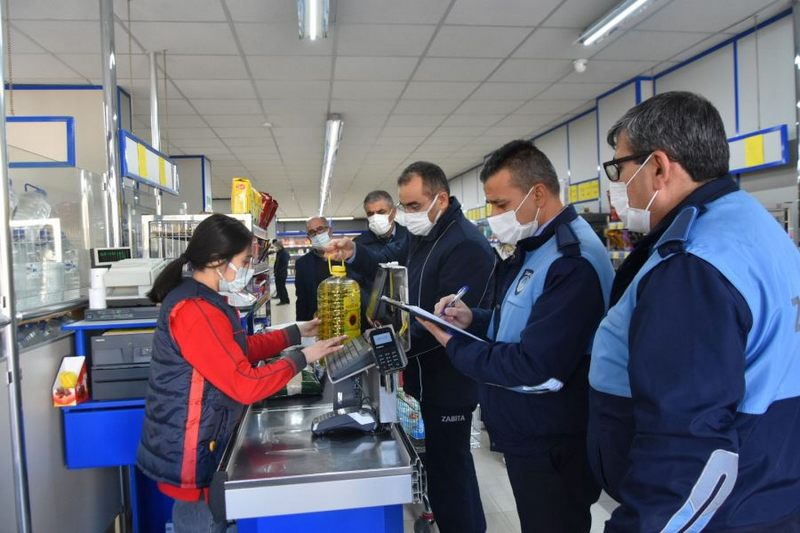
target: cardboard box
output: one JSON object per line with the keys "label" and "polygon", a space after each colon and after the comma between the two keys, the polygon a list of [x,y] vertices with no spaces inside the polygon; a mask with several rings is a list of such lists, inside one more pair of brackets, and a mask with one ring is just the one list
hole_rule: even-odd
{"label": "cardboard box", "polygon": [[63,358],[54,382],[52,389],[52,395],[54,407],[74,406],[89,399],[89,393],[87,381],[88,374],[86,363],[86,358],[83,356],[68,356]]}

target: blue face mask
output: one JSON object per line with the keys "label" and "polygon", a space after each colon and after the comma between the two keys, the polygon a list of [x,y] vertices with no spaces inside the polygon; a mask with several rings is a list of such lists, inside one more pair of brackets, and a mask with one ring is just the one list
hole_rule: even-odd
{"label": "blue face mask", "polygon": [[229,263],[228,267],[236,272],[235,278],[231,281],[226,280],[221,272],[217,268],[217,272],[220,278],[219,291],[221,292],[238,293],[243,291],[253,277],[253,269],[248,266],[240,268],[235,266],[233,263]]}

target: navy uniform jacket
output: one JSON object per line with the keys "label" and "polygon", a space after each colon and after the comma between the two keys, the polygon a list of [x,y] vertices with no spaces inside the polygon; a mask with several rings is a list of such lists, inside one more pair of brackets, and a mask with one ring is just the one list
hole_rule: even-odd
{"label": "navy uniform jacket", "polygon": [[[349,261],[352,269],[361,273],[376,272],[378,263],[396,261],[408,268],[410,303],[431,311],[442,297],[456,293],[464,284],[471,288],[463,300],[472,307],[488,304],[492,293],[495,256],[486,239],[473,224],[464,217],[459,202],[450,196],[450,204],[427,236],[421,237],[412,235],[403,243],[391,243],[377,253],[365,248],[357,247],[355,256]],[[412,319],[410,361],[404,372],[404,390],[416,398],[431,405],[448,408],[468,407],[477,403],[477,384],[453,368],[442,346],[418,323]]]}
{"label": "navy uniform jacket", "polygon": [[[613,274],[607,251],[589,225],[569,205],[545,227],[541,234],[519,241],[514,255],[499,266],[493,309],[473,309],[472,332],[492,338],[495,342],[483,343],[457,335],[447,343],[447,352],[454,366],[480,383],[480,400],[482,415],[491,439],[492,449],[503,453],[526,454],[550,448],[554,440],[568,436],[583,436],[587,430],[589,349],[595,331],[605,313]],[[538,385],[536,393],[526,393],[512,388]]]}
{"label": "navy uniform jacket", "polygon": [[317,289],[320,283],[330,276],[328,261],[319,255],[315,251],[311,250],[298,259],[295,264],[296,315],[296,321],[312,320],[317,310]]}
{"label": "navy uniform jacket", "polygon": [[620,269],[612,296],[613,305],[595,336],[590,373],[589,457],[598,480],[607,492],[621,502],[608,523],[605,531],[800,531],[800,299],[800,254],[782,229],[760,204],[738,188],[729,176],[704,183],[666,217],[637,247]]}

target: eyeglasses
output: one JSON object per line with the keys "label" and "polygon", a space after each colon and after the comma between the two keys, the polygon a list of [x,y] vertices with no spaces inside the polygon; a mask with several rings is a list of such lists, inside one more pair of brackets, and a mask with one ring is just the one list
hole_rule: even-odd
{"label": "eyeglasses", "polygon": [[611,182],[615,182],[619,181],[621,174],[621,164],[629,161],[638,160],[644,160],[650,153],[638,153],[635,154],[608,161],[603,163],[603,167],[607,177]]}
{"label": "eyeglasses", "polygon": [[329,230],[329,226],[322,226],[320,227],[308,230],[307,233],[308,237],[313,237],[317,235],[319,235],[328,231]]}

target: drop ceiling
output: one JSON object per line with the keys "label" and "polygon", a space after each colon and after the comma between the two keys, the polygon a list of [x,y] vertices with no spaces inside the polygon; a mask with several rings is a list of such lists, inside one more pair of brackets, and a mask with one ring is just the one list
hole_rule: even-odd
{"label": "drop ceiling", "polygon": [[[331,0],[333,25],[328,38],[314,43],[297,39],[295,1],[284,0],[115,0],[118,84],[133,93],[135,133],[149,139],[148,51],[167,50],[167,87],[160,125],[171,154],[206,154],[212,161],[214,195],[227,198],[231,176],[249,176],[259,189],[271,192],[281,202],[281,216],[309,216],[317,211],[324,125],[328,113],[340,113],[344,120],[343,139],[334,174],[329,216],[359,215],[364,194],[377,187],[393,191],[397,174],[410,162],[424,158],[440,164],[451,177],[475,165],[490,151],[510,139],[533,135],[592,106],[597,95],[634,76],[654,74],[787,8],[790,0],[659,0],[628,27],[588,50],[574,43],[582,30],[618,2],[613,0]],[[9,0],[13,83],[101,83],[98,0]],[[581,75],[572,71],[572,59],[588,57],[588,70]]]}

